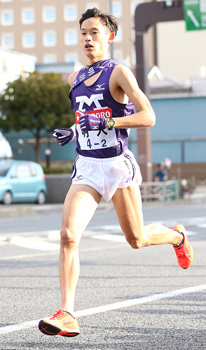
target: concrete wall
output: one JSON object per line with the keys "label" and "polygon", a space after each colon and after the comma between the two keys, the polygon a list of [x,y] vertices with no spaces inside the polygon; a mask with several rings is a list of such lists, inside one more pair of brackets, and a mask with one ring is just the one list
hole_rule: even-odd
{"label": "concrete wall", "polygon": [[46,202],[49,203],[63,203],[66,195],[71,184],[71,174],[60,174],[56,175],[46,175],[47,193],[47,197]]}

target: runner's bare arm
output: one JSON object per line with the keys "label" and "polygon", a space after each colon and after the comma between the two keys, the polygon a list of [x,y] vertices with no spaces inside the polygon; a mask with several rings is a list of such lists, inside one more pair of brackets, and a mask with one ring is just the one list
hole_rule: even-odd
{"label": "runner's bare arm", "polygon": [[114,98],[118,100],[118,96],[124,97],[128,96],[128,97],[134,105],[138,112],[134,114],[120,118],[114,118],[115,122],[115,128],[133,128],[150,127],[155,124],[155,114],[153,110],[149,101],[145,95],[140,89],[136,80],[136,79],[130,69],[121,65],[117,65],[112,73],[111,82],[111,93]]}
{"label": "runner's bare arm", "polygon": [[[71,87],[78,74],[78,72],[74,72],[70,74],[68,78],[68,83],[70,87]],[[76,136],[75,124],[74,124],[69,128],[73,129],[73,130]]]}

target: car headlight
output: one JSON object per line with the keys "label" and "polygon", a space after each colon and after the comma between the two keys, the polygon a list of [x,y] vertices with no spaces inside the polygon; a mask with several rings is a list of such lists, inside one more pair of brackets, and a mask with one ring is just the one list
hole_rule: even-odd
{"label": "car headlight", "polygon": [[0,185],[2,185],[6,184],[6,181],[4,180],[0,180]]}

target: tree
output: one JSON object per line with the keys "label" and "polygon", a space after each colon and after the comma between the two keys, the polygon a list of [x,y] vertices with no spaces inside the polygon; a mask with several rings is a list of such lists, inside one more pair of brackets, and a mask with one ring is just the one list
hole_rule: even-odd
{"label": "tree", "polygon": [[0,118],[0,127],[5,133],[11,130],[18,131],[26,129],[31,131],[35,140],[35,161],[39,162],[40,150],[40,139],[48,132],[52,132],[55,127],[70,127],[74,122],[74,117],[68,97],[69,88],[67,84],[63,79],[61,75],[53,73],[42,74],[36,71],[32,73],[25,79],[21,77],[13,82],[8,83],[7,87],[0,99],[0,109],[1,113]]}

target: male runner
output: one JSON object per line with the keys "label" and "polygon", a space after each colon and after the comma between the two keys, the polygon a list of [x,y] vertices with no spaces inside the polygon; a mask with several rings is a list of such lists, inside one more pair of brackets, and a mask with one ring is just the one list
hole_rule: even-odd
{"label": "male runner", "polygon": [[72,178],[72,183],[64,202],[59,263],[59,271],[62,303],[61,309],[52,316],[41,320],[39,324],[40,331],[48,335],[76,336],[80,333],[78,322],[73,315],[75,292],[79,275],[79,266],[78,247],[82,234],[90,221],[102,197],[106,200],[112,199],[119,221],[120,225],[128,243],[135,249],[146,246],[169,243],[174,247],[179,265],[183,268],[187,268],[192,264],[193,252],[186,235],[185,228],[181,225],[176,225],[172,230],[160,224],[143,225],[142,205],[139,187],[141,180],[141,174],[133,155],[127,148],[128,128],[152,127],[155,122],[154,112],[147,98],[139,88],[135,78],[129,69],[112,61],[107,59],[107,51],[117,32],[118,26],[115,18],[94,8],[86,11],[80,19],[80,42],[86,57],[87,66],[79,71],[70,75],[68,82],[71,87],[70,96],[72,107],[75,113],[75,125],[69,129],[56,129],[54,136],[61,145],[68,143],[76,136],[77,150],[77,157],[74,163]]}

